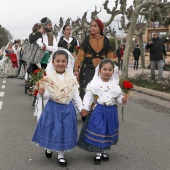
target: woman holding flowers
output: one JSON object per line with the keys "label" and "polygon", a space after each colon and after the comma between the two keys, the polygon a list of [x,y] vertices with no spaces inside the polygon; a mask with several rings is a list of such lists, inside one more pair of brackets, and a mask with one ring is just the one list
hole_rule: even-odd
{"label": "woman holding flowers", "polygon": [[49,99],[38,121],[37,125],[32,141],[42,147],[46,149],[45,154],[47,158],[51,158],[52,154],[52,150],[58,152],[58,162],[60,166],[65,167],[67,166],[67,162],[64,156],[64,152],[71,150],[77,146],[77,123],[76,112],[75,107],[79,113],[82,109],[82,102],[80,96],[79,98],[79,93],[78,88],[79,86],[75,76],[74,76],[72,71],[74,63],[70,65],[70,60],[74,60],[69,52],[66,50],[59,49],[52,54],[52,64],[53,70],[51,69],[47,76],[43,78],[38,82],[39,86],[39,90],[38,91],[41,96],[42,94],[44,99]]}
{"label": "woman holding flowers", "polygon": [[4,66],[2,66],[3,68],[3,76],[8,77],[16,77],[18,73],[18,61],[17,57],[12,48],[13,47],[13,43],[11,42],[9,42],[6,47],[5,50],[4,55],[5,59],[2,65]]}

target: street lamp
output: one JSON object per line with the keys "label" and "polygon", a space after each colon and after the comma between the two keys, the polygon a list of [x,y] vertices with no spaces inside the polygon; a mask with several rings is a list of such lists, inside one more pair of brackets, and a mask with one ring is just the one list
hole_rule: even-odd
{"label": "street lamp", "polygon": [[165,38],[167,39],[167,51],[169,51],[169,42],[170,38],[169,37]]}

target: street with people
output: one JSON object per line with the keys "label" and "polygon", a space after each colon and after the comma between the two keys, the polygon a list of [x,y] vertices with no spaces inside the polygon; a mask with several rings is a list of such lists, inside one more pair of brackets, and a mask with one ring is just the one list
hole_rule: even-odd
{"label": "street with people", "polygon": [[[6,19],[1,21],[0,26],[0,151],[0,170],[51,170],[55,169],[78,170],[170,170],[170,91],[170,20],[169,1],[137,0],[133,1],[127,0],[115,0],[113,10],[109,0],[102,2],[103,7],[98,10],[98,1],[81,2],[81,8],[82,16],[73,2],[67,6],[64,0],[54,5],[57,16],[53,12],[46,4],[35,1],[31,7],[28,3],[29,12],[25,11],[23,15],[17,16],[17,20],[10,23],[8,13],[1,11],[6,14]],[[89,9],[95,2],[95,10]],[[35,8],[40,12],[34,16]],[[25,5],[18,0],[16,4]],[[7,9],[5,0],[2,5]],[[48,16],[44,13],[49,8]],[[15,10],[20,9],[13,4]],[[59,18],[59,22],[56,21],[55,17]]]}

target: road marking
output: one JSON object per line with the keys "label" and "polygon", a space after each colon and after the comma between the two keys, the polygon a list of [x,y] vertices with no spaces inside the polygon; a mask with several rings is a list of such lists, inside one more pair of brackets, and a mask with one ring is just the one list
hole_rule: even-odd
{"label": "road marking", "polygon": [[6,80],[3,80],[3,83],[6,83]]}
{"label": "road marking", "polygon": [[0,102],[0,109],[2,109],[2,106],[3,102],[1,100]]}
{"label": "road marking", "polygon": [[4,89],[5,87],[5,85],[1,85],[3,86],[0,88]]}
{"label": "road marking", "polygon": [[0,97],[3,97],[4,96],[4,92],[0,92]]}

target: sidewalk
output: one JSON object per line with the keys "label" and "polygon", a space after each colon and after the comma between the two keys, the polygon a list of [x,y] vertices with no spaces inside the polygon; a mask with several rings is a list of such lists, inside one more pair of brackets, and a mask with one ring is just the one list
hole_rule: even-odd
{"label": "sidewalk", "polygon": [[[165,100],[169,100],[170,102],[170,94],[168,93],[158,91],[145,88],[136,86],[134,86],[134,90],[140,92],[144,93],[145,94],[160,98]],[[135,74],[139,74],[143,72],[146,73],[150,73],[150,69],[144,69],[140,68],[137,70],[135,70],[131,67],[129,67],[128,71],[128,75],[129,77],[133,77]],[[169,75],[170,73],[170,71],[164,71],[164,76],[167,75]],[[120,75],[122,74],[120,69],[119,73]],[[158,72],[156,69],[156,74],[158,74]]]}

